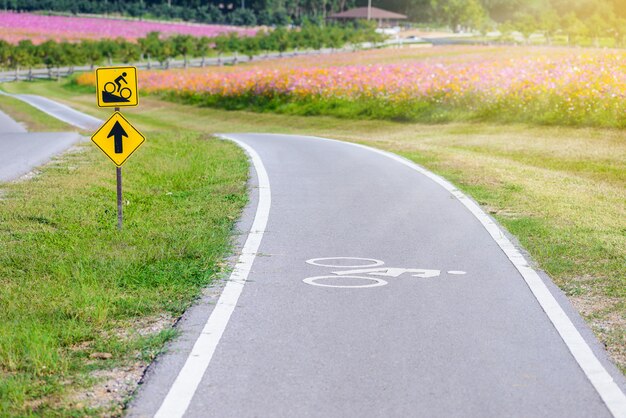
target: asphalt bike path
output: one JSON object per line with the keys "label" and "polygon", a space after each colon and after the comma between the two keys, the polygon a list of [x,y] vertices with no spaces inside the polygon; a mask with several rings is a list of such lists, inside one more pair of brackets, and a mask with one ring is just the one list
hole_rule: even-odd
{"label": "asphalt bike path", "polygon": [[[127,412],[129,416],[555,416],[577,417],[626,416],[625,381],[563,295],[545,276],[536,273],[495,223],[471,201],[443,180],[397,156],[355,145],[310,137],[244,134],[225,136],[245,149],[252,161],[251,201],[240,221],[239,252],[232,274],[222,285],[207,290],[201,303],[188,310],[179,325],[181,335],[147,372],[142,386]],[[82,123],[78,111],[72,123]]]}
{"label": "asphalt bike path", "polygon": [[356,145],[310,137],[245,134],[225,136],[238,142],[250,154],[256,173],[252,205],[257,208],[252,221],[249,207],[240,227],[249,230],[238,261],[217,302],[217,294],[205,296],[205,302],[188,313],[180,326],[183,336],[151,368],[129,410],[128,416],[188,417],[317,416],[462,416],[599,417],[625,415],[624,379],[606,359],[606,355],[560,292],[539,276],[489,217],[448,183],[398,157]]}
{"label": "asphalt bike path", "polygon": [[30,172],[36,167],[47,162],[54,156],[60,154],[79,141],[80,137],[77,133],[69,132],[39,133],[28,133],[24,127],[0,111],[0,182],[9,181],[16,179]]}
{"label": "asphalt bike path", "polygon": [[97,129],[101,125],[103,121],[99,119],[76,110],[70,107],[47,98],[38,95],[22,94],[9,94],[0,90],[0,94],[18,99],[59,120],[82,129],[89,130]]}
{"label": "asphalt bike path", "polygon": [[0,111],[0,134],[13,133],[26,133],[27,131],[25,127],[21,124],[12,119],[10,116]]}
{"label": "asphalt bike path", "polygon": [[[24,127],[11,119],[8,115],[0,113],[0,174],[0,181],[11,181],[31,172],[34,168],[47,162],[53,157],[62,153],[81,140],[81,136],[74,132],[28,133]],[[103,121],[99,119],[83,113],[63,104],[41,96],[21,94],[13,95],[0,90],[0,94],[18,99],[49,115],[78,128],[86,130],[96,130]]]}

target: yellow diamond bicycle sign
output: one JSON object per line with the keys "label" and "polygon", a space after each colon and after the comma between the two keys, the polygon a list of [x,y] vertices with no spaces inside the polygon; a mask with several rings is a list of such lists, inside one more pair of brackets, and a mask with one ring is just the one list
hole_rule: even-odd
{"label": "yellow diamond bicycle sign", "polygon": [[135,67],[105,67],[96,69],[97,101],[99,107],[113,107],[134,106],[138,106],[137,71]]}
{"label": "yellow diamond bicycle sign", "polygon": [[141,146],[146,138],[128,122],[119,112],[115,112],[91,138],[94,143],[118,166],[121,166],[139,146]]}

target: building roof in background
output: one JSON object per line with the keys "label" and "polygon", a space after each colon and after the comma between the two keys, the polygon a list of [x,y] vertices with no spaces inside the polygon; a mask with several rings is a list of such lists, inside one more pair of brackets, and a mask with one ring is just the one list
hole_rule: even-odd
{"label": "building roof in background", "polygon": [[[368,7],[361,7],[359,8],[350,9],[346,11],[330,15],[329,17],[335,19],[367,19],[368,15]],[[382,19],[396,20],[403,19],[407,19],[407,16],[401,14],[388,11],[374,7],[371,7],[371,19],[379,20]]]}

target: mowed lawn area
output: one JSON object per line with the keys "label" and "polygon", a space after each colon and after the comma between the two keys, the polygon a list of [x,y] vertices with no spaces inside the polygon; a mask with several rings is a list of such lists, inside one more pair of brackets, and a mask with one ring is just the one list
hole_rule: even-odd
{"label": "mowed lawn area", "polygon": [[[175,335],[173,323],[209,283],[228,269],[223,260],[233,252],[231,241],[234,224],[247,200],[246,187],[248,167],[244,153],[233,144],[215,139],[203,132],[150,126],[144,122],[141,127],[148,140],[124,166],[124,229],[116,231],[115,166],[89,142],[80,145],[41,168],[29,179],[0,185],[0,416],[118,416],[146,366],[162,348],[164,343]],[[0,96],[0,108],[24,122],[32,129],[71,130],[37,111],[27,112],[20,102]]]}
{"label": "mowed lawn area", "polygon": [[[518,239],[536,261],[566,293],[607,348],[624,373],[626,366],[626,136],[623,129],[470,122],[432,124],[231,111],[172,103],[153,96],[141,96],[139,107],[123,112],[139,129],[148,134],[148,143],[133,156],[127,167],[129,227],[120,235],[114,231],[114,172],[112,164],[90,144],[50,165],[35,179],[3,187],[1,246],[10,248],[0,279],[5,283],[1,300],[12,306],[25,305],[13,314],[8,308],[1,311],[3,324],[36,323],[39,316],[49,318],[51,312],[79,329],[88,323],[89,332],[66,339],[58,328],[51,332],[58,346],[45,365],[62,365],[46,373],[26,353],[15,349],[25,334],[7,324],[2,328],[13,345],[0,347],[1,371],[29,390],[20,399],[20,411],[26,411],[42,399],[55,407],[75,408],[63,379],[82,382],[99,376],[92,370],[129,364],[138,352],[155,353],[171,332],[167,320],[161,333],[154,332],[145,340],[120,338],[152,317],[175,317],[216,271],[229,246],[225,244],[203,252],[202,246],[215,227],[191,225],[201,221],[220,225],[220,243],[226,243],[231,224],[244,203],[245,156],[232,145],[209,138],[213,132],[265,132],[309,134],[356,142],[398,153],[445,177],[474,198]],[[96,109],[94,93],[55,82],[4,84],[6,91],[45,95],[104,119],[110,112]],[[62,301],[63,307],[37,313],[31,300]],[[113,359],[97,360],[88,358],[95,350],[115,353]],[[169,275],[154,279],[159,266],[173,263]],[[44,382],[60,373],[64,376],[48,392]],[[3,404],[19,398],[2,388]],[[106,297],[91,303],[90,298],[106,287]],[[89,306],[89,312],[76,314],[76,306]],[[126,254],[128,264],[117,261],[115,254]],[[139,248],[149,248],[151,256],[136,254]],[[109,272],[108,266],[115,266],[121,277]],[[125,276],[129,264],[138,269]],[[190,279],[195,284],[190,291],[185,286]],[[75,294],[64,290],[72,282]],[[5,357],[6,350],[17,360]],[[53,321],[52,327],[67,323]],[[213,207],[215,198],[223,204]],[[174,293],[182,296],[173,303]]]}

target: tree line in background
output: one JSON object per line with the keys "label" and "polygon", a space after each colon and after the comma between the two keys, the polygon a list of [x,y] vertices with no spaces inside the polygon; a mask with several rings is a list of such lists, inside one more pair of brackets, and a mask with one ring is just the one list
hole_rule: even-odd
{"label": "tree line in background", "polygon": [[20,69],[31,70],[37,67],[47,67],[51,78],[54,68],[90,65],[91,68],[104,62],[110,65],[114,62],[131,63],[146,60],[150,69],[153,62],[159,62],[162,68],[168,68],[171,59],[181,57],[186,68],[190,58],[202,58],[202,67],[206,57],[213,55],[221,56],[228,53],[242,54],[252,60],[254,56],[272,51],[283,52],[293,49],[305,49],[340,48],[347,44],[352,44],[356,49],[362,42],[375,42],[382,41],[381,36],[375,32],[373,26],[363,22],[355,26],[329,25],[323,28],[306,22],[298,31],[279,27],[269,32],[260,31],[254,36],[241,37],[235,32],[211,38],[186,35],[177,35],[166,38],[160,37],[158,32],[152,32],[134,42],[123,39],[84,40],[78,43],[47,41],[36,46],[29,40],[22,40],[16,46],[0,39],[0,67],[16,70],[16,74]]}
{"label": "tree line in background", "polygon": [[354,6],[354,0],[0,0],[0,4],[5,10],[26,11],[47,11],[79,14],[116,14],[134,17],[169,19],[178,19],[202,23],[239,25],[238,26],[273,25],[282,26],[292,24],[299,25],[307,20],[317,24],[323,23],[328,14]]}
{"label": "tree line in background", "polygon": [[[514,21],[527,16],[532,16],[538,19],[547,14],[555,13],[561,17],[572,12],[579,20],[598,14],[607,18],[611,15],[618,17],[626,18],[626,0],[377,0],[372,0],[373,5],[408,15],[410,21],[426,23],[449,23],[472,9],[477,9],[490,21],[495,24],[499,24],[509,21]],[[367,6],[367,0],[356,0],[357,6]]]}
{"label": "tree line in background", "polygon": [[[411,22],[425,23],[429,25],[444,25],[454,30],[471,30],[485,32],[498,29],[504,32],[518,31],[526,36],[535,32],[542,32],[548,40],[559,32],[571,37],[612,37],[622,43],[626,29],[626,0],[371,0],[374,6],[406,14]],[[306,21],[321,25],[330,14],[352,7],[367,6],[368,0],[120,0],[1,0],[5,9],[25,11],[45,10],[50,11],[78,13],[119,14],[137,17],[151,17],[186,20],[207,23],[224,23],[236,25],[299,25]]]}
{"label": "tree line in background", "polygon": [[405,0],[413,3],[411,10],[427,10],[427,20],[446,25],[454,30],[464,29],[480,31],[484,33],[496,29],[505,34],[515,31],[520,32],[527,40],[532,33],[542,33],[549,43],[558,32],[570,38],[591,38],[595,39],[603,37],[612,38],[619,44],[623,43],[626,30],[626,0]]}
{"label": "tree line in background", "polygon": [[[136,17],[150,17],[186,20],[207,23],[225,23],[237,25],[272,25],[301,24],[305,19],[319,24],[330,14],[351,8],[367,6],[369,0],[0,0],[0,5],[6,10],[31,11],[51,11],[75,13],[118,14]],[[598,21],[603,21],[602,27],[613,26],[620,19],[626,19],[626,0],[372,0],[373,6],[405,14],[413,22],[446,24],[454,28],[461,26],[476,29],[485,24],[498,24],[508,22],[530,22],[542,23],[547,20],[552,24],[568,24],[558,19],[568,16],[569,21],[578,20],[592,30]]]}

